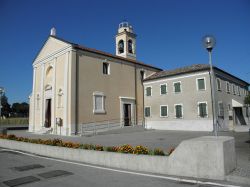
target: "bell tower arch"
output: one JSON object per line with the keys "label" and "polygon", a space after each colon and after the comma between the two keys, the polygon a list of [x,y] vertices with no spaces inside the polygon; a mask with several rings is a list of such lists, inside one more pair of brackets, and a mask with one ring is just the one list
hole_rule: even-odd
{"label": "bell tower arch", "polygon": [[116,55],[122,57],[131,59],[136,60],[136,35],[133,31],[133,27],[127,22],[123,22],[119,24],[118,32],[116,36]]}

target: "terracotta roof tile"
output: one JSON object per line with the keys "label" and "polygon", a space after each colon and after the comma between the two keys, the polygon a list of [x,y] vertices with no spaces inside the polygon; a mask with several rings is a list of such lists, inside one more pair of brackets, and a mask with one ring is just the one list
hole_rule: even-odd
{"label": "terracotta roof tile", "polygon": [[70,42],[66,40],[59,38],[55,36],[49,36],[62,41],[72,45],[74,48],[90,52],[102,55],[113,58],[125,61],[130,62],[134,64],[137,64],[148,67],[159,70],[160,71],[163,69],[150,65],[146,64],[142,62],[135,60],[122,57],[115,55],[105,52],[91,48],[86,47],[75,43]]}

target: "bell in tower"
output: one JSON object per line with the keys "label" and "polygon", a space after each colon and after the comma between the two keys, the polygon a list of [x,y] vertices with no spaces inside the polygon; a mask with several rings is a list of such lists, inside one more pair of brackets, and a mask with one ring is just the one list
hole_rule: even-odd
{"label": "bell in tower", "polygon": [[136,35],[133,31],[133,27],[127,22],[123,22],[119,24],[118,32],[116,36],[116,55],[119,56],[126,58],[132,59],[136,60]]}

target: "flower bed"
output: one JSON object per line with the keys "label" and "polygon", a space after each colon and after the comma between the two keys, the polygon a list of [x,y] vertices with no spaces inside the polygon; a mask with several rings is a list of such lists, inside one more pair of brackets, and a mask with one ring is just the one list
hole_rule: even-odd
{"label": "flower bed", "polygon": [[121,146],[111,146],[105,147],[101,145],[85,144],[76,143],[67,141],[63,141],[60,139],[49,139],[45,140],[39,139],[33,139],[21,137],[18,137],[12,134],[8,135],[0,135],[0,138],[3,139],[13,140],[18,141],[31,143],[38,144],[42,144],[47,145],[64,147],[78,149],[94,150],[99,151],[117,152],[120,153],[133,154],[140,155],[138,154],[149,155],[168,156],[174,151],[174,148],[170,148],[166,153],[161,149],[157,148],[153,150],[151,150],[144,146],[140,145],[134,147],[130,145],[126,144]]}

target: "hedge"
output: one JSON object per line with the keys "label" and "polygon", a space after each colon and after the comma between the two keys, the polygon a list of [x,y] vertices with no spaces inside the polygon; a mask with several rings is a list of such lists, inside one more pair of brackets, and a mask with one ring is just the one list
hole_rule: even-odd
{"label": "hedge", "polygon": [[134,147],[130,145],[126,144],[121,146],[108,146],[106,147],[101,145],[85,144],[76,143],[68,141],[64,141],[60,139],[49,139],[45,140],[39,139],[33,139],[21,137],[18,137],[12,134],[8,135],[0,135],[0,139],[5,139],[17,141],[32,143],[37,144],[41,144],[53,146],[68,147],[66,148],[83,149],[90,150],[103,151],[114,152],[132,154],[137,154],[137,155],[141,154],[148,155],[169,156],[174,150],[174,148],[171,148],[165,152],[161,149],[157,148],[153,150],[147,148],[147,147],[140,145]]}

